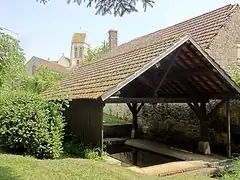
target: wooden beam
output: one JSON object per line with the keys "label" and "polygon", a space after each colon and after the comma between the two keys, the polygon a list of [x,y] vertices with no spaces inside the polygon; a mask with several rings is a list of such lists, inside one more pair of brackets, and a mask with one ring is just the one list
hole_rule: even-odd
{"label": "wooden beam", "polygon": [[231,157],[231,123],[230,108],[229,101],[227,101],[226,104],[226,109],[227,123],[227,136],[228,140],[227,140],[228,142],[227,147],[227,151],[228,157]]}
{"label": "wooden beam", "polygon": [[138,128],[137,120],[137,116],[139,108],[143,107],[142,106],[142,104],[138,107],[137,103],[134,103],[130,104],[132,103],[127,103],[128,106],[132,114],[132,125],[131,138],[135,138],[136,134],[136,131]]}
{"label": "wooden beam", "polygon": [[111,98],[107,98],[109,99],[105,100],[105,103],[155,103],[179,103],[196,102],[201,102],[202,100],[203,99],[198,99],[182,97],[176,97],[170,98],[172,97],[166,98],[129,98],[119,97],[117,98],[113,97]]}
{"label": "wooden beam", "polygon": [[208,131],[207,122],[208,118],[207,120],[206,104],[205,102],[201,102],[200,107],[201,116],[200,121],[200,128],[201,136],[201,140],[206,141],[208,140]]}
{"label": "wooden beam", "polygon": [[138,77],[138,80],[142,82],[144,84],[148,86],[153,89],[155,89],[154,85],[144,76],[142,75]]}
{"label": "wooden beam", "polygon": [[138,114],[144,105],[144,103],[142,103],[138,106],[137,111]]}
{"label": "wooden beam", "polygon": [[211,110],[212,111],[207,114],[208,119],[211,118],[213,118],[216,114],[218,110],[222,107],[227,100],[221,100],[220,102],[215,105],[215,107]]}
{"label": "wooden beam", "polygon": [[193,110],[199,120],[199,118],[198,111],[196,107],[193,103],[187,103],[192,110]]}
{"label": "wooden beam", "polygon": [[185,79],[192,76],[201,75],[211,75],[215,73],[211,68],[195,68],[197,69],[192,69],[188,70],[190,69],[179,70],[174,72],[168,75],[167,80],[176,80],[174,79],[178,80],[178,79],[180,80]]}
{"label": "wooden beam", "polygon": [[171,56],[170,57],[169,63],[167,63],[167,67],[168,66],[161,79],[156,88],[154,92],[154,97],[157,97],[157,94],[162,85],[166,79],[166,77],[167,77],[175,62],[177,54],[178,54],[176,51],[174,57],[173,55]]}
{"label": "wooden beam", "polygon": [[205,141],[208,140],[208,131],[207,122],[208,118],[207,117],[206,106],[206,102],[201,102],[199,107],[198,103],[194,102],[195,103],[188,103],[188,104],[190,107],[195,113],[200,122],[200,133],[201,141]]}
{"label": "wooden beam", "polygon": [[127,103],[127,105],[131,112],[133,113],[134,110],[132,104],[131,103]]}
{"label": "wooden beam", "polygon": [[200,92],[193,86],[189,84],[191,83],[188,83],[186,79],[182,81],[177,81],[184,86],[186,89],[188,94],[193,98],[198,98],[200,96]]}
{"label": "wooden beam", "polygon": [[[196,60],[197,59],[205,65],[205,66],[210,67],[215,66],[213,67],[217,70],[217,74],[223,77],[223,79],[221,81],[222,85],[223,83],[225,87],[231,91],[232,91],[232,87],[233,88],[239,93],[240,93],[240,90],[238,86],[236,86],[236,85],[223,70],[222,72],[222,69],[219,69],[219,67],[216,63],[211,57],[205,57],[203,53],[201,52],[203,56],[204,59],[207,59],[208,62],[206,62],[201,58],[199,56],[191,46],[187,46],[191,52],[192,54],[196,56]],[[216,64],[216,66],[213,65]],[[230,85],[231,87],[228,86]]]}

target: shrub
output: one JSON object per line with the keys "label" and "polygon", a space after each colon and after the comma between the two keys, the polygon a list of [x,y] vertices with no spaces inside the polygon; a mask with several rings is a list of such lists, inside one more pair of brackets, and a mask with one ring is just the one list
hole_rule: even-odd
{"label": "shrub", "polygon": [[70,133],[67,137],[65,136],[64,148],[64,152],[66,156],[71,157],[75,157],[89,159],[97,160],[102,159],[101,153],[101,149],[99,148],[94,147],[90,145],[86,145],[81,142],[77,137],[71,134]]}
{"label": "shrub", "polygon": [[25,154],[32,155],[38,158],[55,158],[61,155],[62,149],[62,142],[64,130],[64,125],[62,113],[63,108],[61,103],[56,102],[52,101],[47,101],[38,96],[38,95],[26,92],[12,91],[0,95],[0,143],[11,152],[19,154]]}

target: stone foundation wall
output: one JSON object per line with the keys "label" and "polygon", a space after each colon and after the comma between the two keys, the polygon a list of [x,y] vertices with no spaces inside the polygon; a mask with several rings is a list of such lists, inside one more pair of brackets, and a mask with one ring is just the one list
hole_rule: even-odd
{"label": "stone foundation wall", "polygon": [[[179,142],[177,143],[187,144],[191,142],[196,144],[200,139],[200,123],[196,116],[187,104],[160,104],[154,105],[146,104],[143,108],[139,115],[139,123],[142,128],[143,132],[147,135],[161,138],[163,141],[171,143],[170,141]],[[210,143],[217,148],[221,147],[225,148],[227,141],[227,122],[225,112],[225,105],[219,111],[215,119],[209,119],[208,124],[208,132]],[[232,101],[230,109],[231,109],[231,127],[239,127],[240,117],[240,102]],[[237,139],[233,139],[232,143],[234,147],[233,149],[237,149]],[[214,106],[213,104],[208,106],[208,110],[212,109]],[[236,131],[232,131],[232,134],[239,134]]]}
{"label": "stone foundation wall", "polygon": [[[197,143],[200,139],[200,123],[195,114],[190,108],[187,104],[156,104],[158,105],[145,104],[141,111],[139,112],[138,117],[138,123],[144,134],[151,137],[157,137],[167,143],[179,143],[180,145],[192,143],[197,145]],[[225,148],[227,141],[227,125],[225,111],[225,105],[219,111],[215,119],[210,119],[208,123],[209,129],[208,131],[211,145],[216,145],[216,148],[221,147]],[[236,144],[240,144],[240,140],[238,143],[238,134],[240,137],[240,132],[238,132],[240,120],[240,101],[232,101],[230,109],[231,111],[231,122],[233,138],[233,149],[237,148]],[[111,114],[114,115],[120,116],[120,117],[128,115],[127,117],[131,118],[131,114],[127,106],[123,104],[111,104],[110,109],[111,107]],[[214,102],[206,108],[209,110],[214,107]],[[109,112],[109,108],[105,113]]]}

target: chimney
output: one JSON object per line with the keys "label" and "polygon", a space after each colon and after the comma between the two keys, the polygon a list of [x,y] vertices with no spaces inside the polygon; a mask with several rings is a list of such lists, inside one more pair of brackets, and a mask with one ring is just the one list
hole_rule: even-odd
{"label": "chimney", "polygon": [[118,34],[117,30],[109,30],[108,33],[109,37],[108,35],[109,41],[109,46],[110,50],[115,48],[116,46],[117,48],[118,42]]}

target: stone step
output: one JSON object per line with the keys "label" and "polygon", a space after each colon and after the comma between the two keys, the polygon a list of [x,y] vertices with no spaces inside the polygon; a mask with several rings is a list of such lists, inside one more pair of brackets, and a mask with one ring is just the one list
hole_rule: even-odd
{"label": "stone step", "polygon": [[166,177],[168,177],[183,176],[192,177],[199,176],[210,177],[218,172],[218,168],[200,168],[202,169],[198,169],[194,170],[181,173],[177,173],[173,175],[169,176]]}
{"label": "stone step", "polygon": [[181,173],[187,172],[210,167],[210,165],[208,162],[200,161],[180,161],[176,162],[172,162],[158,165],[146,167],[141,169],[144,173],[145,174],[159,176],[168,176],[176,174]]}

